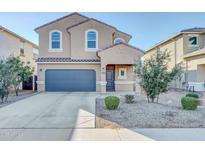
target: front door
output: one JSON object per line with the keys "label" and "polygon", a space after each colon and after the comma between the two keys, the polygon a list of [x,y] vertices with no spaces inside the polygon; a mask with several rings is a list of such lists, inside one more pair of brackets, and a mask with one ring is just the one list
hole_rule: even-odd
{"label": "front door", "polygon": [[106,82],[107,82],[106,86],[106,90],[109,91],[114,91],[115,90],[114,81],[115,75],[114,77],[115,67],[113,66],[107,66],[106,71]]}

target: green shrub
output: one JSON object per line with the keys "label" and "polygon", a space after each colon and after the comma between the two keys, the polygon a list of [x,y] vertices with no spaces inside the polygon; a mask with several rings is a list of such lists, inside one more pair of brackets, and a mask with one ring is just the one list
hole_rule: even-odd
{"label": "green shrub", "polygon": [[106,108],[110,110],[114,110],[118,108],[120,101],[120,99],[118,97],[114,96],[107,96],[105,99],[105,104]]}
{"label": "green shrub", "polygon": [[193,97],[189,97],[185,96],[187,97],[182,97],[181,102],[183,109],[188,110],[196,110],[198,102],[199,101],[195,98]]}
{"label": "green shrub", "polygon": [[131,104],[129,103],[134,103],[134,95],[125,95],[125,102]]}
{"label": "green shrub", "polygon": [[189,93],[185,95],[188,97],[199,98],[198,94],[194,93]]}

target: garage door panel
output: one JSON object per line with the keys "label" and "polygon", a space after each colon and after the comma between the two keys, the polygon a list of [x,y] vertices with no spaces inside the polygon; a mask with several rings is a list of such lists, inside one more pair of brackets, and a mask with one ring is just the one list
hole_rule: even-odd
{"label": "garage door panel", "polygon": [[46,73],[46,91],[96,91],[96,72],[93,70],[72,70],[68,69],[70,70],[47,70]]}

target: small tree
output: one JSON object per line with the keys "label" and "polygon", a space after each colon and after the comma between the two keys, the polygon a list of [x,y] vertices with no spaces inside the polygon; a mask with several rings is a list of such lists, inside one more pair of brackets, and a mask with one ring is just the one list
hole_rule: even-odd
{"label": "small tree", "polygon": [[12,75],[11,82],[15,90],[16,96],[18,96],[19,88],[20,88],[20,84],[24,81],[28,80],[28,79],[32,74],[34,70],[34,69],[29,66],[30,65],[25,65],[24,62],[21,61],[19,57],[9,57],[7,60],[6,64],[7,64]]}
{"label": "small tree", "polygon": [[7,100],[9,93],[9,89],[11,85],[11,75],[10,71],[8,67],[8,65],[6,65],[5,60],[0,60],[0,98],[2,103],[6,101],[7,101]]}
{"label": "small tree", "polygon": [[173,68],[169,71],[168,68],[169,56],[170,58],[169,53],[165,52],[157,51],[157,53],[143,63],[139,62],[136,63],[136,69],[135,69],[137,76],[141,79],[140,84],[141,87],[145,90],[148,100],[148,102],[154,102],[156,98],[158,103],[159,94],[166,92],[168,89],[169,84],[174,80],[181,76],[182,70],[182,65],[180,64],[178,64]]}

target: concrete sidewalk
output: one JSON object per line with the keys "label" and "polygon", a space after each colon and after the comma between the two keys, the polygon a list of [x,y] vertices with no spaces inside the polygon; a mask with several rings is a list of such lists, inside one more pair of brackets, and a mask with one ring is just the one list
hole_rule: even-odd
{"label": "concrete sidewalk", "polygon": [[88,129],[82,128],[84,129],[0,129],[0,140],[3,141],[70,141],[68,140],[75,141],[148,141],[153,140],[141,134],[132,131],[127,129]]}
{"label": "concrete sidewalk", "polygon": [[136,128],[131,130],[123,128],[121,129],[106,129],[84,128],[81,129],[0,129],[0,140],[3,141],[70,141],[68,140],[75,141],[154,141],[152,140],[161,141],[205,141],[205,128]]}
{"label": "concrete sidewalk", "polygon": [[153,140],[162,141],[205,141],[205,128],[136,128],[132,130],[138,133],[143,134],[143,135],[153,139]]}
{"label": "concrete sidewalk", "polygon": [[123,128],[119,129],[75,129],[73,130],[73,134],[70,140],[75,141],[152,141],[152,139],[145,136],[139,133],[130,130],[128,129]]}

